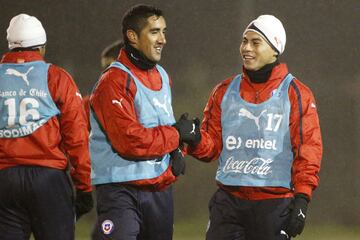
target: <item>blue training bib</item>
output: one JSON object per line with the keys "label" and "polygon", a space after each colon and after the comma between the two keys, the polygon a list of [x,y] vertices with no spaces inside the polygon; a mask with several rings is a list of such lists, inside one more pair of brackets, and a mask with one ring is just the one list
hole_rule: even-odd
{"label": "blue training bib", "polygon": [[48,88],[48,71],[49,65],[42,61],[36,61],[19,64],[0,64],[0,138],[14,138],[23,137],[31,134],[48,121],[52,117],[60,113],[52,98]]}
{"label": "blue training bib", "polygon": [[[126,182],[135,180],[155,178],[159,176],[168,168],[170,160],[169,153],[157,159],[150,159],[146,161],[142,160],[127,160],[119,155],[112,147],[104,132],[99,124],[93,111],[91,111],[91,117],[90,121],[91,125],[90,150],[92,165],[92,182],[94,185],[114,182]],[[115,67],[130,74],[136,85],[137,89],[134,101],[138,121],[146,128],[151,128],[166,125],[173,125],[175,121],[172,108],[171,99],[171,92],[168,75],[163,68],[158,65],[156,66],[162,78],[162,88],[158,91],[151,90],[146,87],[124,65],[119,62],[114,62],[109,67]],[[121,99],[113,99],[113,103],[121,107]]]}
{"label": "blue training bib", "polygon": [[248,103],[240,97],[240,87],[242,76],[238,75],[233,79],[224,96],[221,105],[222,114],[221,119],[223,148],[219,158],[219,164],[216,176],[216,180],[225,185],[234,186],[269,187],[281,187],[290,188],[291,182],[291,169],[293,157],[289,128],[290,104],[288,93],[288,89],[293,76],[289,73],[278,88],[268,100],[259,104]]}

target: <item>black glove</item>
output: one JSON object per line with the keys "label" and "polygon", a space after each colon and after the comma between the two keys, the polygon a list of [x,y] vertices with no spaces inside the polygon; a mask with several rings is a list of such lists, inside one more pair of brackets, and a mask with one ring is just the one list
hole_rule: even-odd
{"label": "black glove", "polygon": [[305,224],[306,215],[309,199],[306,195],[302,194],[296,194],[295,197],[288,207],[288,210],[290,210],[289,214],[290,214],[287,226],[285,230],[285,231],[290,237],[294,237],[301,234],[304,228]]}
{"label": "black glove", "polygon": [[81,216],[89,212],[93,207],[93,203],[92,192],[89,192],[77,191],[76,196],[75,205],[76,217],[77,221]]}
{"label": "black glove", "polygon": [[180,118],[173,126],[178,130],[180,137],[180,143],[184,142],[190,145],[195,145],[200,142],[200,138],[201,140],[199,125],[200,127],[200,121],[195,122],[196,119],[192,120],[188,120],[188,113],[183,113]]}
{"label": "black glove", "polygon": [[171,168],[174,176],[178,176],[181,174],[185,174],[185,161],[184,156],[181,151],[180,148],[177,148],[177,149],[173,151],[170,153],[171,159]]}

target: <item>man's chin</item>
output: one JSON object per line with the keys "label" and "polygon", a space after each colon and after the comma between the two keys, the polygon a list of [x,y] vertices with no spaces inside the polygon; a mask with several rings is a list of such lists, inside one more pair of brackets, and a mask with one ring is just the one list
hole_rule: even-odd
{"label": "man's chin", "polygon": [[150,60],[154,62],[157,63],[161,60],[161,56],[153,58]]}
{"label": "man's chin", "polygon": [[245,69],[247,70],[254,71],[258,71],[256,70],[261,69],[257,66],[252,65],[244,64]]}

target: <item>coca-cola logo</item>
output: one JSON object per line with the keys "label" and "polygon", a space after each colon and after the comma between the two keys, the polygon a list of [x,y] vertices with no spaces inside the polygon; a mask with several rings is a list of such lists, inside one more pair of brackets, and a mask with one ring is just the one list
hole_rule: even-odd
{"label": "coca-cola logo", "polygon": [[233,156],[232,156],[227,159],[224,167],[223,168],[223,172],[226,173],[232,173],[230,172],[236,173],[249,174],[262,176],[266,176],[272,172],[271,163],[274,161],[271,159],[267,159],[259,158],[257,157],[250,160],[235,160]]}

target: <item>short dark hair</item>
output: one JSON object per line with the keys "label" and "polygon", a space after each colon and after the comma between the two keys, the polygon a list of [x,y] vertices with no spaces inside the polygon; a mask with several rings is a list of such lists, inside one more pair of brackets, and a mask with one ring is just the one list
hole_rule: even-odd
{"label": "short dark hair", "polygon": [[19,47],[9,50],[12,52],[27,51],[37,51],[42,48],[45,48],[46,44],[40,44],[42,45],[38,45],[27,47]]}
{"label": "short dark hair", "polygon": [[154,15],[158,17],[163,16],[163,12],[158,8],[150,5],[139,4],[141,5],[136,5],[131,8],[127,11],[123,17],[122,22],[122,28],[123,38],[125,43],[129,43],[126,34],[127,30],[131,29],[131,30],[135,31],[137,35],[139,35],[142,29],[146,26],[148,17],[154,16]]}
{"label": "short dark hair", "polygon": [[119,40],[117,41],[116,41],[107,46],[102,52],[101,54],[101,58],[112,58],[116,59],[118,57],[120,49],[124,46],[124,45],[123,41]]}

